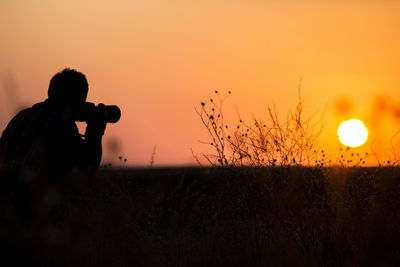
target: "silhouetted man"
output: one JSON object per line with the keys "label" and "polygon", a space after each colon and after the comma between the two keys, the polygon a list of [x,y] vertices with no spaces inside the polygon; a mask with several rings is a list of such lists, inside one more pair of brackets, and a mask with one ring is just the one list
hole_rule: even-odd
{"label": "silhouetted man", "polygon": [[[32,260],[39,254],[34,252],[36,248],[40,250],[47,246],[46,240],[50,240],[46,230],[52,223],[52,215],[60,201],[54,202],[54,192],[59,195],[56,189],[58,182],[74,168],[87,176],[94,176],[99,167],[102,154],[102,139],[108,118],[106,108],[102,103],[88,111],[86,101],[88,90],[88,85],[85,75],[72,69],[67,68],[53,76],[50,82],[48,90],[48,99],[21,111],[9,122],[0,139],[0,265],[4,263],[6,258],[13,261],[13,265],[26,264],[33,265]],[[82,110],[86,111],[85,120],[87,124],[85,135],[81,136],[75,123],[82,115]]]}
{"label": "silhouetted man", "polygon": [[19,201],[30,195],[38,194],[38,189],[57,182],[75,167],[87,176],[94,176],[99,166],[102,154],[102,148],[101,144],[106,125],[107,115],[101,104],[88,115],[85,135],[81,136],[75,123],[77,119],[82,106],[86,101],[88,90],[88,85],[85,75],[72,69],[67,68],[52,77],[48,91],[48,99],[20,112],[11,120],[1,136],[0,143],[0,181],[3,192],[23,205],[30,201]]}

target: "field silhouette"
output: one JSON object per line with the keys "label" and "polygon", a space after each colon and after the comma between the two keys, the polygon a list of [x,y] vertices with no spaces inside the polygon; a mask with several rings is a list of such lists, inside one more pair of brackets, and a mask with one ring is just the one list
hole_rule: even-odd
{"label": "field silhouette", "polygon": [[[356,265],[393,266],[399,262],[400,204],[400,170],[396,168],[334,168],[277,167],[273,168],[201,168],[101,169],[96,179],[90,179],[77,173],[69,175],[61,184],[47,189],[47,200],[39,209],[50,219],[35,223],[29,231],[18,229],[18,225],[11,231],[1,233],[2,244],[8,243],[8,247],[18,247],[18,253],[27,252],[24,257],[14,255],[16,260],[27,259],[42,266],[264,266],[352,266]],[[17,240],[29,240],[29,248],[19,249]]]}

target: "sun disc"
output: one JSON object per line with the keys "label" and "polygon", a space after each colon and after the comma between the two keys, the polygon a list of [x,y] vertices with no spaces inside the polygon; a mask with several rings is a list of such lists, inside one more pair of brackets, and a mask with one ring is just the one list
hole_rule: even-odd
{"label": "sun disc", "polygon": [[368,131],[363,122],[359,120],[355,119],[353,119],[342,122],[338,129],[337,133],[339,138],[340,142],[347,146],[352,147],[356,147],[360,146],[366,142],[368,135]]}

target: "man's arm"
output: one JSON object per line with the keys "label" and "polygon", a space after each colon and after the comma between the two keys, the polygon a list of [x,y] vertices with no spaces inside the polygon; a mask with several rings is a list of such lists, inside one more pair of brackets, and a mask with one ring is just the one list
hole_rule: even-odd
{"label": "man's arm", "polygon": [[91,177],[95,175],[99,167],[102,156],[102,137],[104,133],[106,127],[107,119],[107,115],[105,110],[103,109],[104,105],[100,104],[99,105],[100,108],[95,109],[90,115],[87,122],[86,132],[85,133],[85,138],[82,142],[82,150],[78,156],[78,161],[76,162],[76,166],[80,171],[86,175]]}

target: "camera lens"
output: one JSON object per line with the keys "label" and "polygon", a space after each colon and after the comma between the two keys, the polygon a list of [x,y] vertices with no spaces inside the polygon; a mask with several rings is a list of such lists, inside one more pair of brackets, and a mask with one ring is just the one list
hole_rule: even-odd
{"label": "camera lens", "polygon": [[121,112],[118,106],[114,105],[108,105],[107,107],[106,105],[107,117],[107,122],[110,123],[114,123],[118,122],[121,116]]}

